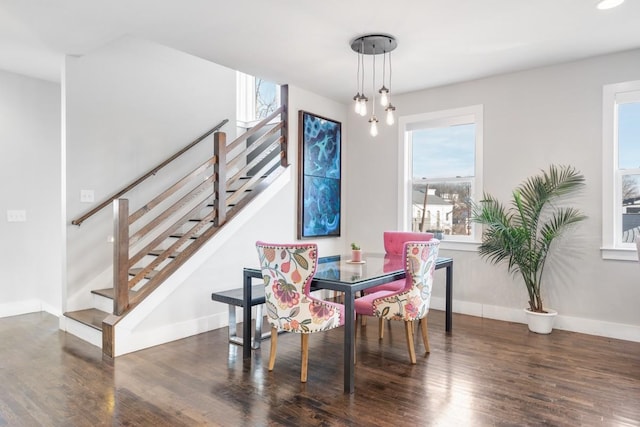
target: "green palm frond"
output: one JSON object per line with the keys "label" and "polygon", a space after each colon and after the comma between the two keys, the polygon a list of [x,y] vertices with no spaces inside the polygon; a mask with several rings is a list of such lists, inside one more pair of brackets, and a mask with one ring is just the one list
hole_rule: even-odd
{"label": "green palm frond", "polygon": [[485,193],[482,200],[473,207],[472,221],[484,225],[482,243],[478,251],[481,257],[494,264],[506,262],[510,273],[522,275],[529,294],[531,310],[543,311],[540,293],[540,285],[545,263],[552,241],[563,233],[569,226],[585,219],[585,215],[575,208],[554,207],[553,202],[557,199],[570,194],[584,186],[585,178],[574,167],[551,165],[548,170],[527,179],[513,191],[511,203],[508,209],[492,195]]}

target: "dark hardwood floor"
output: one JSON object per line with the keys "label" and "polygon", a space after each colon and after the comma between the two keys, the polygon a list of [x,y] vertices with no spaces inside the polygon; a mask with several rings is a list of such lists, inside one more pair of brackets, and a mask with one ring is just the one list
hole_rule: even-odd
{"label": "dark hardwood floor", "polygon": [[285,425],[296,426],[386,426],[390,425],[493,426],[553,425],[558,426],[640,426],[640,344],[556,330],[547,336],[530,333],[524,325],[454,314],[454,335],[444,335],[444,314],[438,310],[429,313],[430,355],[421,354],[422,342],[417,339],[418,365],[410,366],[401,322],[389,322],[383,343],[377,341],[377,322],[371,321],[357,336],[356,394],[346,396],[342,391],[342,329],[311,335],[308,384],[299,383],[299,335],[280,334],[275,371],[267,372],[269,342],[264,340],[262,349],[254,352],[253,364],[243,363],[239,346],[228,344],[225,328],[120,357],[113,361],[103,359],[99,349],[58,330],[58,319],[43,312],[0,319],[0,426],[193,426],[202,425],[247,426]]}

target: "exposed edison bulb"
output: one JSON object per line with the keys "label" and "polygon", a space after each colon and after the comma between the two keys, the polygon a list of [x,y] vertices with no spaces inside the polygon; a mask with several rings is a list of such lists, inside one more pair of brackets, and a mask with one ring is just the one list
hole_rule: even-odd
{"label": "exposed edison bulb", "polygon": [[388,95],[389,93],[388,89],[384,86],[379,90],[380,96],[380,105],[386,107],[389,103],[389,99]]}
{"label": "exposed edison bulb", "polygon": [[367,115],[367,104],[368,98],[367,98],[363,95],[360,99],[360,115],[364,117],[365,116]]}
{"label": "exposed edison bulb", "polygon": [[370,125],[370,135],[374,137],[378,135],[378,125],[377,127],[378,119],[374,116],[372,116],[369,121]]}
{"label": "exposed edison bulb", "polygon": [[389,104],[385,110],[386,112],[386,121],[387,125],[392,125],[395,123],[395,119],[394,115],[395,107],[391,104],[389,102]]}
{"label": "exposed edison bulb", "polygon": [[395,121],[394,115],[392,110],[388,110],[386,116],[386,121],[387,125],[392,125],[396,122]]}
{"label": "exposed edison bulb", "polygon": [[354,110],[356,114],[360,114],[360,108],[361,110],[360,101],[360,94],[358,93],[353,97],[354,103]]}

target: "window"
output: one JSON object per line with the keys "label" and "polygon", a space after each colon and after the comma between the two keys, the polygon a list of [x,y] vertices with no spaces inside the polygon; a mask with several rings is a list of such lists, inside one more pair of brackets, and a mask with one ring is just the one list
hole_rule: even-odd
{"label": "window", "polygon": [[603,93],[603,242],[602,254],[604,259],[624,259],[637,260],[634,242],[640,239],[640,81],[636,81],[609,85],[605,85]]}
{"label": "window", "polygon": [[454,243],[478,243],[481,238],[481,229],[471,222],[472,203],[482,191],[482,105],[404,117],[400,117],[401,138],[404,142],[401,156],[402,162],[401,173],[404,186],[401,197],[399,216],[402,222],[400,228],[415,231],[429,231],[442,234],[444,247],[465,249],[464,245],[458,245]]}
{"label": "window", "polygon": [[272,82],[256,77],[239,72],[237,72],[237,116],[238,126],[242,128],[248,128],[254,125],[256,122],[265,118],[280,106],[280,89],[278,85]]}

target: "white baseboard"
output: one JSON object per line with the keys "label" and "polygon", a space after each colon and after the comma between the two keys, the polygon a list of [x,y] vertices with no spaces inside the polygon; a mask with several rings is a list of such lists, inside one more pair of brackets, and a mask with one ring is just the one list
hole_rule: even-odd
{"label": "white baseboard", "polygon": [[35,299],[30,299],[28,300],[16,301],[9,303],[0,304],[0,318],[13,316],[37,312],[44,311],[50,311],[44,309],[42,301]]}
{"label": "white baseboard", "polygon": [[[567,316],[559,314],[556,318],[553,328],[557,329],[630,341],[640,342],[640,326],[636,325],[631,325]],[[453,312],[457,313],[498,320],[526,324],[524,308],[518,309],[461,301],[453,301]],[[434,309],[445,311],[445,298],[432,297],[430,306]],[[452,329],[455,331],[455,321]]]}
{"label": "white baseboard", "polygon": [[197,319],[194,319],[179,323],[167,325],[155,329],[145,330],[137,330],[133,331],[118,327],[116,323],[116,340],[115,356],[119,356],[146,348],[162,344],[217,329],[228,325],[228,312],[218,313],[213,315]]}
{"label": "white baseboard", "polygon": [[63,313],[59,309],[43,301],[35,299],[28,299],[30,300],[17,301],[9,303],[0,304],[0,318],[37,312],[44,311],[58,317]]}

